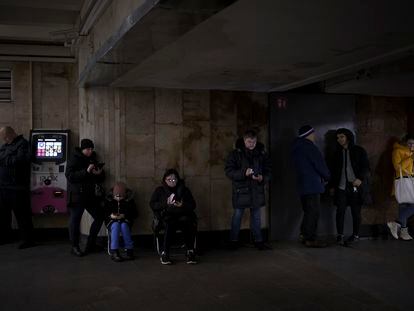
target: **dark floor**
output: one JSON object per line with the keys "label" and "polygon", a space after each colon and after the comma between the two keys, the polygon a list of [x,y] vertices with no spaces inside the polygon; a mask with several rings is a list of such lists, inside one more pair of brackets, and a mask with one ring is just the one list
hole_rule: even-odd
{"label": "dark floor", "polygon": [[31,310],[47,311],[104,310],[207,310],[211,311],[226,310],[407,310],[414,310],[414,242],[364,240],[352,248],[334,246],[324,249],[308,249],[295,242],[283,243],[275,242],[271,251],[258,251],[250,247],[245,247],[237,251],[228,251],[221,249],[205,251],[200,258],[200,264],[193,266],[185,265],[183,253],[172,256],[179,262],[172,266],[162,266],[154,253],[148,249],[137,249],[137,258],[134,262],[113,263],[105,253],[95,254],[81,258],[72,257],[69,253],[69,245],[65,242],[47,242],[32,249],[16,250],[16,244],[0,246],[1,266],[0,311]]}

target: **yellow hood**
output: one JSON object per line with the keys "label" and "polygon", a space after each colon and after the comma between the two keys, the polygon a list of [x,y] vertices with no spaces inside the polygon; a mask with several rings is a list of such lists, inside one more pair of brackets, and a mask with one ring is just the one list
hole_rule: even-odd
{"label": "yellow hood", "polygon": [[412,153],[408,147],[399,143],[395,143],[393,147],[392,160],[396,175],[397,176],[401,175],[400,174],[400,169],[401,167],[402,171],[403,176],[412,175],[413,175],[413,162]]}

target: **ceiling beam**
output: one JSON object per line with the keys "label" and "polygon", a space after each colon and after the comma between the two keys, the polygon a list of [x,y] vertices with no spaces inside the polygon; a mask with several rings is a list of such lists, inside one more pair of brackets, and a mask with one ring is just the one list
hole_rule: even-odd
{"label": "ceiling beam", "polygon": [[349,65],[330,71],[324,72],[320,74],[314,75],[305,79],[299,80],[292,83],[287,83],[272,89],[268,90],[268,92],[283,92],[287,91],[307,85],[319,82],[353,72],[383,63],[399,59],[405,57],[414,53],[414,44],[406,47],[399,49],[380,55]]}
{"label": "ceiling beam", "polygon": [[81,5],[84,0],[30,0],[1,0],[0,6],[12,6],[17,8],[15,9],[25,8],[23,7],[30,8],[53,9],[71,11],[80,11]]}

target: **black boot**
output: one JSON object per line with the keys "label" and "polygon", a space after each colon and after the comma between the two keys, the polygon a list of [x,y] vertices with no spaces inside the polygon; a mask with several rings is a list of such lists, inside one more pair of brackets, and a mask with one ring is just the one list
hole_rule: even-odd
{"label": "black boot", "polygon": [[116,262],[122,262],[123,260],[123,259],[120,255],[119,250],[110,250],[111,255],[111,259]]}
{"label": "black boot", "polygon": [[135,259],[133,249],[126,249],[126,256],[123,258],[126,260],[133,260]]}
{"label": "black boot", "polygon": [[72,246],[71,253],[71,254],[75,256],[80,257],[84,256],[84,254],[79,247],[80,246]]}

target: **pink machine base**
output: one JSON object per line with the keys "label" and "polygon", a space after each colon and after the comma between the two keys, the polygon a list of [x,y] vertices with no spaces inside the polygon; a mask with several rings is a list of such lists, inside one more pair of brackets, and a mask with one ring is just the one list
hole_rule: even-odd
{"label": "pink machine base", "polygon": [[67,206],[66,202],[67,192],[62,189],[55,187],[43,187],[31,191],[31,198],[32,212],[35,214],[48,214],[67,213]]}

